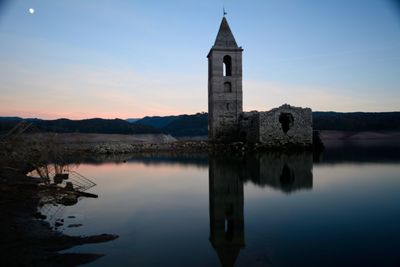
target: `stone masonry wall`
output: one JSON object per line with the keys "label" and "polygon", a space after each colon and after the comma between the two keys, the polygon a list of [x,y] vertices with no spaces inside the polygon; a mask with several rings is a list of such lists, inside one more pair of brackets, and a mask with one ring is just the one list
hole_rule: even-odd
{"label": "stone masonry wall", "polygon": [[[230,49],[226,48],[222,50],[212,49],[208,55],[209,65],[209,90],[208,95],[209,117],[209,136],[211,140],[228,141],[235,141],[237,138],[238,122],[239,116],[242,112],[242,49]],[[231,56],[231,76],[223,76],[223,60],[224,56]],[[230,89],[228,92],[225,87],[225,83],[230,83]]]}
{"label": "stone masonry wall", "polygon": [[255,111],[250,111],[252,112],[242,112],[239,117],[239,137],[240,141],[244,142],[253,143],[257,143],[259,140],[259,112]]}
{"label": "stone masonry wall", "polygon": [[307,146],[312,145],[312,112],[310,108],[294,107],[286,104],[266,112],[259,112],[259,121],[260,125],[259,130],[259,142],[265,145],[270,146],[293,145]]}

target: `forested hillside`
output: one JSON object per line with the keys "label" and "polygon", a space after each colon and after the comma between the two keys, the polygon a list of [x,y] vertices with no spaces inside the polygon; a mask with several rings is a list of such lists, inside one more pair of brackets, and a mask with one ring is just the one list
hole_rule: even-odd
{"label": "forested hillside", "polygon": [[[69,133],[73,132],[90,133],[121,134],[166,133],[176,137],[189,136],[206,136],[208,131],[208,113],[197,113],[191,115],[165,116],[145,117],[132,123],[128,122],[127,120],[117,119],[112,120],[95,118],[96,119],[77,120],[61,119],[55,120],[25,119],[25,121],[31,122],[38,130],[46,132],[52,132]],[[400,112],[391,112],[369,113],[360,112],[350,113],[328,112],[313,112],[313,125],[315,130],[361,131],[400,131]],[[23,119],[16,117],[0,117],[0,132],[7,132],[19,122]]]}

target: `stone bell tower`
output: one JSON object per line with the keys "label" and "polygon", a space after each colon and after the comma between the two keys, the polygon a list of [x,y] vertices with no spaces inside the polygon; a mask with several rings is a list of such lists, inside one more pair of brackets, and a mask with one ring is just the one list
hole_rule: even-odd
{"label": "stone bell tower", "polygon": [[236,140],[238,136],[238,124],[239,116],[242,112],[242,48],[238,46],[228,24],[224,15],[215,42],[208,55],[208,110],[209,120],[208,124],[209,130],[209,139],[213,141],[218,141],[227,142]]}

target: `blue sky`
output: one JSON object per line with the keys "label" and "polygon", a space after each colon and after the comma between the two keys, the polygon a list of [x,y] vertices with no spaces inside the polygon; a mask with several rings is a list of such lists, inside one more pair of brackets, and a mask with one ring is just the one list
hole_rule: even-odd
{"label": "blue sky", "polygon": [[[243,48],[244,110],[268,110],[284,103],[300,106],[308,106],[315,110],[354,111],[389,111],[400,110],[400,10],[395,0],[338,0],[332,1],[310,0],[224,0],[127,1],[84,0],[1,0],[0,12],[0,116],[89,118],[93,117],[120,118],[189,113],[207,111],[207,54],[215,39],[222,16],[222,6],[226,7],[228,21],[237,41]],[[35,8],[33,15],[28,12],[29,8]]]}

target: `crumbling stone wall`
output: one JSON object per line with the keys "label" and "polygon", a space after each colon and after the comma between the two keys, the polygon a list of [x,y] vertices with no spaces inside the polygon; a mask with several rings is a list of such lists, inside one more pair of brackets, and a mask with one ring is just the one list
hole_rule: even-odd
{"label": "crumbling stone wall", "polygon": [[312,112],[310,108],[294,107],[286,104],[266,112],[259,112],[259,142],[265,145],[270,146],[293,145],[307,146],[312,145]]}
{"label": "crumbling stone wall", "polygon": [[239,117],[239,138],[241,142],[255,143],[259,142],[259,112],[255,111],[250,111],[252,112],[242,112]]}

